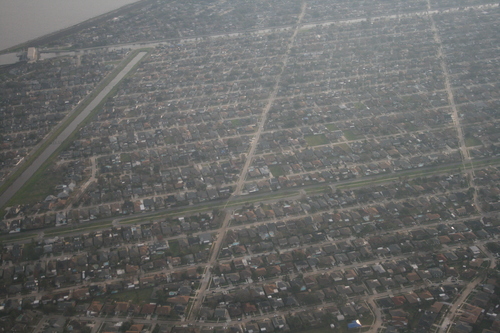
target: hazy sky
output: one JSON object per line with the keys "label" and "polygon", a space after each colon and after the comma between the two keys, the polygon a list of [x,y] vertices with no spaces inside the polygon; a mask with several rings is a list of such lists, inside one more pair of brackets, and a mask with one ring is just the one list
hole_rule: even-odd
{"label": "hazy sky", "polygon": [[0,0],[0,50],[73,25],[81,22],[87,19],[100,15],[130,3],[136,2],[138,0]]}

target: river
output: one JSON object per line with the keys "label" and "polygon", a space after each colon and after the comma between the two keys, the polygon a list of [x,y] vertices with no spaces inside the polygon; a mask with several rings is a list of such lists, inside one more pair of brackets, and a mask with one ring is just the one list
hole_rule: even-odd
{"label": "river", "polygon": [[106,13],[131,3],[137,2],[139,0],[0,0],[0,50],[2,50],[82,22],[86,20]]}

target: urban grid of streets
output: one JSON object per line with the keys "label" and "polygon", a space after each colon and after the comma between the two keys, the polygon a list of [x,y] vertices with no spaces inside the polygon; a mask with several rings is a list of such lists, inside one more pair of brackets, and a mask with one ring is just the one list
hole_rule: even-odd
{"label": "urban grid of streets", "polygon": [[[303,2],[296,24],[292,27],[293,33],[287,42],[286,52],[281,57],[282,65],[268,99],[261,114],[247,154],[245,163],[241,171],[232,196],[227,201],[226,206],[233,200],[241,195],[246,175],[255,155],[261,134],[264,129],[268,114],[278,94],[281,81],[282,74],[287,64],[289,54],[296,40],[297,33],[306,26],[301,23],[306,11],[307,2]],[[445,81],[445,87],[452,112],[453,125],[456,131],[462,156],[462,162],[464,170],[468,169],[470,174],[469,183],[470,187],[475,188],[474,179],[474,170],[470,155],[467,148],[463,131],[450,82],[449,72],[444,57],[442,43],[433,16],[438,11],[431,11],[430,0],[428,0],[428,12],[424,13],[405,14],[408,15],[428,15],[432,24],[431,28],[434,35],[434,39],[438,47],[438,57]],[[223,244],[224,237],[228,230],[234,230],[238,228],[230,226],[231,213],[228,208],[220,228],[216,230],[217,236],[212,246],[210,256],[204,271],[200,286],[194,297],[194,301],[184,321],[172,324],[196,323],[197,326],[213,326],[213,323],[207,323],[197,322],[198,313],[202,305],[205,296],[209,289],[212,276],[212,270],[218,261],[218,256]],[[482,277],[477,277],[473,282],[467,285],[460,296],[454,302],[448,312],[439,331],[441,333],[445,332],[459,308],[470,293],[481,281]],[[370,296],[366,300],[370,305],[375,316],[375,320],[369,332],[377,333],[383,323],[382,314],[373,299],[394,293],[390,291]],[[121,321],[117,318],[96,318],[93,333],[96,333],[103,321]],[[483,246],[484,242],[476,243],[488,256],[490,263],[490,268],[494,268],[496,264],[495,258],[488,253]],[[243,323],[256,319],[270,317],[276,313],[266,315],[262,315],[244,319]],[[127,67],[122,76],[126,74],[146,53],[141,53],[131,66]],[[474,199],[476,208],[482,214],[477,195],[475,190]],[[154,324],[160,322],[159,320],[133,320],[137,323],[145,322]],[[498,4],[486,6],[474,6],[470,8],[491,8],[498,7]],[[399,290],[400,292],[409,291],[413,288],[409,287]],[[152,43],[136,47],[152,46],[160,43]],[[343,266],[342,268],[356,267],[356,264]],[[363,263],[365,264],[376,263],[379,259]],[[318,24],[330,24],[339,22],[326,22]],[[95,179],[93,174],[87,184]],[[95,170],[95,158],[91,160]],[[407,230],[419,228],[420,226],[413,227]],[[165,268],[162,272],[172,271]],[[9,199],[2,199],[3,204]],[[32,175],[37,169],[30,171]],[[23,177],[25,182],[29,176]],[[284,27],[283,31],[291,27]],[[34,165],[41,165],[43,161]],[[9,196],[15,192],[10,191]],[[404,258],[404,254],[398,257]]]}

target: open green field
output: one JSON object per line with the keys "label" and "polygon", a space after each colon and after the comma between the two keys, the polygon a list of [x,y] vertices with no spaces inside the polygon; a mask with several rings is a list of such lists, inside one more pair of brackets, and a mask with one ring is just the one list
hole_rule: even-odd
{"label": "open green field", "polygon": [[35,204],[49,195],[53,194],[55,186],[63,182],[63,173],[57,172],[58,171],[51,168],[47,168],[41,172],[40,177],[32,177],[16,194],[9,203],[9,205]]}
{"label": "open green field", "polygon": [[166,144],[175,144],[176,142],[175,138],[172,136],[166,136],[164,139]]}
{"label": "open green field", "polygon": [[329,327],[323,327],[321,328],[312,328],[308,330],[301,330],[301,333],[332,333],[343,332],[347,332],[347,328],[343,329],[340,327],[336,327],[333,329],[332,329]]}
{"label": "open green field", "polygon": [[332,189],[328,186],[320,186],[322,187],[311,189],[309,189],[305,191],[308,195],[313,195],[313,194],[329,192]]}
{"label": "open green field", "polygon": [[362,325],[365,326],[371,326],[373,324],[374,320],[374,319],[373,315],[369,314],[365,314],[362,318],[359,319]]}
{"label": "open green field", "polygon": [[355,108],[359,110],[365,109],[367,107],[362,103],[360,102],[356,102],[354,105]]}
{"label": "open green field", "polygon": [[410,132],[415,131],[416,131],[420,128],[413,123],[411,122],[407,122],[405,123],[404,124],[404,129]]}
{"label": "open green field", "polygon": [[131,159],[130,154],[126,153],[121,153],[120,155],[120,159],[122,163],[131,162]]}
{"label": "open green field", "polygon": [[466,135],[465,138],[465,143],[466,147],[471,147],[475,146],[482,145],[482,141],[480,139],[476,138],[471,135]]}
{"label": "open green field", "polygon": [[337,124],[332,123],[324,125],[331,131],[335,131],[340,129],[335,125]]}
{"label": "open green field", "polygon": [[234,126],[239,127],[239,126],[243,126],[243,124],[241,120],[242,119],[232,119],[231,122]]}
{"label": "open green field", "polygon": [[[316,328],[307,329],[307,330],[302,329],[299,333],[336,333],[359,332],[364,332],[369,330],[369,326],[373,321],[372,316],[367,316],[367,320],[363,320],[366,318],[360,318],[360,322],[362,323],[363,327],[359,329],[353,329],[349,330],[347,327],[348,321],[343,321],[338,323],[333,329],[328,326]],[[299,332],[293,330],[290,332]]]}
{"label": "open green field", "polygon": [[151,288],[144,288],[138,289],[128,290],[114,294],[112,294],[105,296],[106,299],[110,299],[119,302],[126,302],[130,301],[134,304],[138,304],[142,302],[146,303],[150,301],[153,290],[152,286]]}
{"label": "open green field", "polygon": [[[81,232],[83,233],[92,231],[105,229],[107,227],[111,227],[112,223],[109,221],[99,223],[90,225],[83,224],[70,227],[72,228],[64,227],[57,228],[49,231],[44,231],[44,237],[64,236],[65,234],[69,234],[77,232]],[[26,233],[21,233],[4,235],[9,238],[1,241],[5,242],[20,242],[38,238],[37,235],[32,233]]]}
{"label": "open green field", "polygon": [[308,145],[310,146],[314,146],[321,145],[329,143],[329,142],[325,135],[323,134],[319,134],[317,135],[313,135],[305,136],[304,138]]}
{"label": "open green field", "polygon": [[36,245],[36,243],[32,242],[30,243],[26,243],[23,248],[22,255],[22,260],[25,261],[38,260],[40,256],[35,249]]}
{"label": "open green field", "polygon": [[355,135],[352,130],[344,130],[343,133],[345,138],[350,141],[355,140],[357,140],[361,138],[361,136]]}
{"label": "open green field", "polygon": [[338,145],[339,147],[347,153],[351,152],[351,149],[348,144],[344,143],[342,143]]}
{"label": "open green field", "polygon": [[273,177],[278,177],[284,175],[285,175],[285,173],[282,167],[278,165],[273,165],[269,167],[271,174],[272,172]]}
{"label": "open green field", "polygon": [[63,235],[67,233],[82,232],[89,232],[95,230],[101,230],[105,227],[111,227],[112,223],[110,222],[105,222],[101,223],[88,226],[82,225],[81,227],[75,226],[69,229],[66,228],[58,229],[46,232],[45,235],[46,236],[50,237],[59,235]]}
{"label": "open green field", "polygon": [[174,256],[177,256],[180,252],[180,248],[178,240],[169,240],[168,242],[170,250]]}

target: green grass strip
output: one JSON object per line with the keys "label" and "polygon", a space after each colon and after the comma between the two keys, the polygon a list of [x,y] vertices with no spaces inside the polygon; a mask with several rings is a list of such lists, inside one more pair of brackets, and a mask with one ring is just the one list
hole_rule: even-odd
{"label": "green grass strip", "polygon": [[260,196],[252,199],[251,197],[246,197],[236,200],[227,203],[227,200],[222,201],[219,203],[214,205],[213,201],[202,206],[195,208],[188,206],[184,208],[177,209],[167,212],[160,212],[157,214],[151,215],[145,216],[147,217],[136,216],[122,220],[120,221],[120,225],[133,224],[155,219],[160,218],[169,217],[173,217],[188,213],[191,214],[204,212],[211,211],[214,209],[222,209],[225,207],[233,207],[248,203],[248,204],[253,203],[265,201],[282,199],[293,196],[297,196],[297,192],[292,193],[276,193],[271,195],[265,196]]}
{"label": "green grass strip", "polygon": [[[298,191],[284,193],[274,192],[267,195],[253,197],[251,196],[241,197],[227,204],[227,200],[222,201],[217,204],[210,202],[194,208],[190,206],[179,208],[166,212],[160,212],[156,214],[145,216],[135,215],[132,217],[121,220],[119,224],[123,225],[139,223],[165,217],[173,217],[186,214],[210,211],[214,209],[221,209],[225,207],[232,207],[259,202],[282,199],[298,195]],[[367,185],[368,186],[391,181],[397,181],[404,177],[419,177],[427,175],[435,175],[437,171],[442,172],[456,170],[461,166],[455,165],[451,166],[435,167],[431,169],[423,170],[412,170],[408,172],[395,173],[387,174],[386,176],[371,180],[364,180],[354,181],[347,184],[342,184],[336,185],[333,182],[332,185],[339,189],[361,187]],[[103,229],[112,225],[111,221],[106,221],[99,223],[95,222],[91,225],[74,228],[61,227],[61,230],[52,230],[45,233],[44,236],[52,236],[73,233],[77,231],[89,231]],[[12,242],[32,239],[36,238],[36,234],[31,233],[28,235],[22,233],[20,234],[8,235],[8,239],[2,240],[5,242]],[[474,168],[490,166],[500,163],[500,158],[473,162]],[[322,184],[319,187],[305,190],[308,195],[327,192],[331,188]],[[465,168],[470,169],[470,164]]]}
{"label": "green grass strip", "polygon": [[44,234],[45,237],[48,237],[60,235],[71,233],[80,232],[84,232],[96,230],[102,230],[102,229],[107,227],[111,227],[112,223],[101,223],[103,224],[91,225],[93,226],[78,227],[66,228],[58,230],[52,230],[45,233]]}

